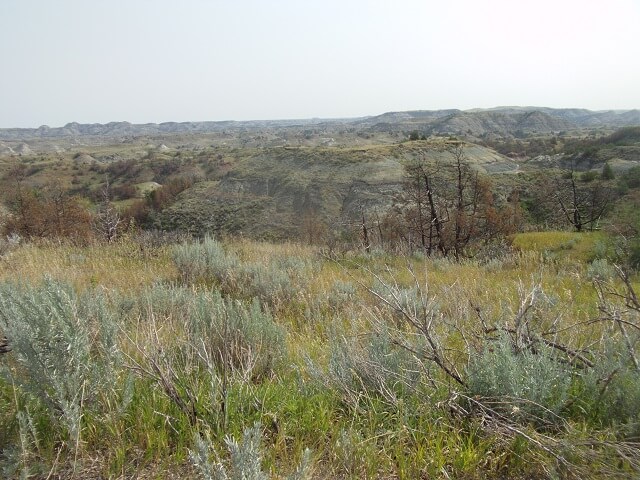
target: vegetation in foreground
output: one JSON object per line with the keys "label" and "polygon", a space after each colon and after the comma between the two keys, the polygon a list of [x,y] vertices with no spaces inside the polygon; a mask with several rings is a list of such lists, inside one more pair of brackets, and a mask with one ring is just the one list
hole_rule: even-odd
{"label": "vegetation in foreground", "polygon": [[73,246],[61,242],[17,245],[6,248],[0,264],[0,329],[5,336],[0,355],[0,468],[5,478],[336,478],[629,478],[640,476],[640,370],[638,364],[640,329],[637,279],[608,262],[608,237],[600,233],[549,233],[516,235],[512,247],[472,260],[397,255],[373,249],[368,253],[329,257],[311,246],[211,240],[172,242],[126,235],[108,244]]}

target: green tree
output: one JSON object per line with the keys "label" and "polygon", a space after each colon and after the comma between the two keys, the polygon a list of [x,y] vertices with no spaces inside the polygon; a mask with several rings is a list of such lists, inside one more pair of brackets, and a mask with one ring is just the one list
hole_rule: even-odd
{"label": "green tree", "polygon": [[614,179],[615,176],[613,170],[609,164],[610,163],[606,162],[603,167],[601,178],[604,180],[610,180]]}

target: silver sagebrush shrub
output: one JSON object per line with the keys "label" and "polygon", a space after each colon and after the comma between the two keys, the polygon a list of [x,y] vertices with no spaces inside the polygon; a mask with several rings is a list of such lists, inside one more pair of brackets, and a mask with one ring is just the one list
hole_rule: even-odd
{"label": "silver sagebrush shrub", "polygon": [[[325,372],[311,364],[313,374],[326,384],[340,391],[345,401],[349,403],[356,401],[362,393],[378,395],[394,404],[399,397],[414,390],[422,379],[422,363],[406,349],[393,344],[385,329],[377,332],[350,338],[336,336],[331,341],[331,350],[328,368]],[[421,349],[417,344],[415,349]]]}
{"label": "silver sagebrush shrub", "polygon": [[286,357],[285,330],[276,324],[269,312],[263,309],[257,300],[248,303],[222,297],[218,291],[195,294],[188,311],[187,330],[189,342],[199,348],[206,349],[207,357],[218,359],[222,368],[239,369],[251,374],[253,378],[262,377],[271,373],[280,360]]}
{"label": "silver sagebrush shrub", "polygon": [[203,289],[199,290],[178,286],[157,285],[147,289],[130,309],[129,315],[133,318],[141,318],[145,324],[150,322],[151,316],[171,320],[180,327],[180,335],[184,334],[183,343],[199,352],[198,358],[211,359],[219,371],[240,370],[254,378],[269,375],[280,361],[286,357],[285,330],[275,323],[271,314],[256,301],[242,301],[223,297],[219,291]]}
{"label": "silver sagebrush shrub", "polygon": [[479,396],[487,406],[521,419],[528,420],[538,423],[558,420],[560,412],[567,400],[572,377],[571,368],[559,361],[552,350],[540,345],[536,353],[529,350],[515,351],[509,338],[505,336],[487,346],[483,352],[472,357],[467,372],[467,383],[470,396]]}
{"label": "silver sagebrush shrub", "polygon": [[118,358],[116,343],[116,327],[102,296],[94,291],[78,295],[70,285],[52,280],[45,280],[41,285],[28,287],[7,283],[0,285],[0,328],[9,337],[12,348],[14,363],[4,365],[0,372],[5,378],[34,395],[50,409],[53,418],[59,418],[72,438],[78,438],[82,411],[98,393],[112,385],[114,364]]}
{"label": "silver sagebrush shrub", "polygon": [[[194,439],[196,449],[189,452],[191,460],[204,480],[269,480],[268,474],[262,471],[261,463],[263,455],[261,441],[261,425],[257,423],[252,427],[244,429],[242,443],[228,436],[224,440],[230,454],[229,465],[225,465],[219,461],[213,463],[209,460],[211,448],[210,442],[204,439],[196,433]],[[310,477],[310,451],[306,448],[301,462],[294,473],[285,478],[289,480],[303,480]]]}
{"label": "silver sagebrush shrub", "polygon": [[612,338],[603,345],[603,349],[594,367],[579,373],[575,383],[575,403],[581,414],[585,416],[595,424],[608,426],[617,425],[628,437],[640,438],[640,372],[629,358],[625,347],[616,339]]}
{"label": "silver sagebrush shrub", "polygon": [[185,283],[192,283],[200,281],[214,281],[220,284],[227,285],[233,283],[233,274],[237,268],[240,260],[234,255],[226,252],[221,244],[211,237],[207,236],[201,242],[181,244],[173,248],[173,259]]}
{"label": "silver sagebrush shrub", "polygon": [[313,267],[312,263],[301,259],[275,255],[271,255],[263,262],[243,262],[234,254],[225,250],[219,242],[209,236],[199,243],[186,243],[175,247],[173,251],[173,259],[184,283],[212,283],[223,291],[236,297],[252,298],[257,296],[262,302],[272,305],[279,304],[295,297],[299,291],[307,285],[310,280]]}

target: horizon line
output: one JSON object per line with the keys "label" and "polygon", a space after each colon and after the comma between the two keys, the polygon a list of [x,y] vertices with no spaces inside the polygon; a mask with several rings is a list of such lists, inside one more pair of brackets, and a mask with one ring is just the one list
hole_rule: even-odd
{"label": "horizon line", "polygon": [[580,107],[555,107],[524,105],[499,105],[492,107],[475,107],[463,109],[457,108],[423,109],[399,110],[390,110],[377,114],[367,115],[325,117],[316,117],[318,116],[304,117],[258,118],[239,120],[235,119],[213,120],[186,120],[180,121],[172,120],[157,122],[133,122],[126,120],[112,120],[104,123],[98,122],[85,122],[71,121],[59,126],[50,126],[46,124],[42,124],[38,126],[26,127],[18,127],[12,126],[6,127],[0,126],[0,130],[23,130],[58,129],[67,127],[71,125],[99,125],[103,126],[111,124],[128,124],[134,126],[156,125],[157,126],[174,123],[178,124],[201,123],[241,123],[264,122],[284,122],[307,121],[329,121],[352,120],[371,118],[393,113],[430,112],[447,111],[451,110],[463,112],[491,111],[505,109],[511,109],[534,110],[539,109],[562,110],[583,110],[595,113],[613,112],[618,113],[624,113],[632,111],[639,110],[638,108],[626,108],[594,109],[596,110]]}

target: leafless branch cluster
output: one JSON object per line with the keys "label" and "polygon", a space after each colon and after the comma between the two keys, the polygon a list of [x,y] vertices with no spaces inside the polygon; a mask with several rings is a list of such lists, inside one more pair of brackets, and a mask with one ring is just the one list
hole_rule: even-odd
{"label": "leafless branch cluster", "polygon": [[122,224],[122,218],[119,212],[114,206],[111,200],[111,191],[108,179],[102,191],[102,199],[98,207],[98,211],[94,219],[94,229],[98,235],[106,241],[111,242],[116,239]]}

